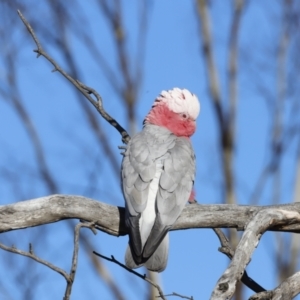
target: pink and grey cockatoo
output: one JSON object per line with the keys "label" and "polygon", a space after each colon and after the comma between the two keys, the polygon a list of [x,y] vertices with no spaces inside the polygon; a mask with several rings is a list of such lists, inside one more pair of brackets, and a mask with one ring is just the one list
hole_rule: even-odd
{"label": "pink and grey cockatoo", "polygon": [[126,149],[122,163],[122,187],[125,200],[126,222],[129,232],[129,244],[126,251],[125,258],[126,267],[135,268],[145,265],[148,270],[159,272],[163,271],[166,267],[168,256],[169,241],[168,232],[181,213],[192,192],[195,174],[195,155],[189,138],[195,132],[196,126],[195,122],[200,110],[200,104],[196,96],[185,89],[174,88],[168,91],[162,91],[155,101],[144,121],[143,130],[132,138]]}

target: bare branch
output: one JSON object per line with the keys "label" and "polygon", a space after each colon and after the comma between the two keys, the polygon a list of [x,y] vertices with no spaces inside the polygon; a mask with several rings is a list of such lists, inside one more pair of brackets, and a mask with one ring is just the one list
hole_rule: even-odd
{"label": "bare branch", "polygon": [[[63,4],[56,3],[52,1],[48,1],[54,11],[58,9],[64,13],[53,14],[57,27],[56,32],[52,38],[55,40],[55,43],[59,48],[69,69],[69,73],[73,78],[80,79],[80,72],[76,63],[67,35],[67,24],[68,17],[65,19],[66,14],[68,14]],[[98,115],[94,114],[93,108],[87,101],[83,101],[82,94],[76,92],[76,98],[81,108],[83,114],[86,118],[86,120],[104,152],[105,157],[110,161],[110,164],[117,178],[119,178],[119,162],[113,150],[111,149],[110,140],[106,135],[105,130],[98,121]],[[92,47],[95,51],[95,44],[89,39],[88,41],[84,38],[86,35],[81,28],[76,28],[76,35],[82,35],[83,43],[89,51]],[[92,179],[87,189],[90,190],[94,184]],[[113,79],[108,76],[109,70],[105,69],[107,71],[105,75],[109,78],[109,82]],[[101,96],[96,97],[98,102],[102,102]],[[93,173],[97,168],[97,162],[92,171]],[[114,87],[116,90],[115,83],[117,86],[117,80],[114,79]],[[60,8],[56,8],[58,4]],[[94,178],[91,173],[91,178]],[[92,96],[96,96],[94,93]],[[99,54],[96,50],[95,52]]]}
{"label": "bare branch", "polygon": [[299,283],[300,279],[300,272],[295,273],[295,274],[284,281],[275,289],[271,291],[268,291],[257,294],[250,297],[249,300],[257,300],[261,299],[261,300],[265,299],[280,300],[284,299],[288,300],[293,298],[300,293],[300,287]]}
{"label": "bare branch", "polygon": [[88,100],[97,110],[104,119],[119,131],[120,135],[121,133],[123,143],[129,143],[130,137],[124,128],[104,110],[102,101],[101,97],[96,98],[97,101],[92,98],[89,93],[89,90],[93,90],[91,88],[87,88],[87,86],[83,87],[80,83],[65,72],[56,62],[53,58],[44,51],[32,28],[29,23],[18,9],[18,14],[32,37],[37,47],[37,49],[33,51],[37,53],[37,57],[42,56],[46,58],[54,67],[53,71],[57,71],[73,84]]}
{"label": "bare branch", "polygon": [[[80,237],[80,242],[83,247],[84,247],[85,251],[88,255],[96,271],[111,291],[113,299],[118,300],[125,300],[124,292],[122,292],[122,289],[120,285],[116,282],[114,277],[110,272],[109,270],[102,261],[97,258],[93,253],[94,246],[92,245],[91,240],[86,237],[86,235],[81,234]],[[95,226],[94,229],[95,231]]]}
{"label": "bare branch", "polygon": [[272,298],[273,294],[273,291],[265,291],[254,295],[249,298],[249,300],[263,300],[274,299]]}
{"label": "bare branch", "polygon": [[[234,251],[231,247],[227,238],[220,228],[214,228],[213,230],[217,235],[220,241],[222,248],[221,246],[218,250],[229,257],[231,259],[232,259],[234,255]],[[262,287],[250,277],[248,275],[246,271],[245,271],[241,279],[242,283],[252,290],[257,293],[265,291],[266,290]]]}
{"label": "bare branch", "polygon": [[83,227],[90,228],[96,235],[96,231],[93,227],[96,222],[90,222],[88,223],[81,223],[77,224],[75,228],[74,239],[74,246],[72,262],[71,269],[69,274],[65,271],[46,261],[40,258],[34,254],[33,248],[31,242],[29,245],[29,252],[24,251],[20,250],[13,246],[12,247],[8,247],[0,243],[0,248],[6,251],[22,255],[30,258],[48,267],[54,271],[58,273],[64,277],[67,283],[65,294],[63,300],[69,300],[70,298],[72,287],[74,280],[77,268],[78,257],[79,245],[79,241],[80,229]]}
{"label": "bare branch", "polygon": [[129,272],[146,281],[156,288],[159,294],[159,297],[164,300],[166,300],[166,299],[163,294],[163,292],[159,285],[154,282],[145,275],[147,274],[142,275],[139,273],[133,270],[128,268],[123,264],[116,260],[112,254],[111,258],[110,258],[93,251],[94,254],[104,259],[114,263],[120,266]]}
{"label": "bare branch", "polygon": [[237,282],[240,280],[244,272],[246,266],[250,261],[253,251],[257,246],[262,234],[272,226],[292,222],[300,222],[300,216],[299,212],[283,210],[283,209],[266,208],[258,212],[251,220],[247,226],[243,235],[238,245],[233,258],[229,266],[218,281],[212,293],[211,299],[230,299],[235,291]]}
{"label": "bare branch", "polygon": [[193,300],[194,299],[193,296],[189,297],[181,295],[175,292],[171,293],[173,294],[169,294],[165,295],[166,297],[175,296],[185,299]]}
{"label": "bare branch", "polygon": [[202,42],[202,46],[206,64],[207,66],[207,71],[209,80],[208,85],[209,83],[209,89],[214,105],[217,116],[217,121],[219,126],[220,132],[222,132],[224,123],[223,116],[224,118],[221,103],[221,95],[219,83],[219,79],[215,61],[213,56],[212,41],[211,33],[209,16],[207,10],[207,5],[206,0],[197,0],[198,8],[198,12],[200,17],[199,19],[201,27]]}
{"label": "bare branch", "polygon": [[94,232],[92,233],[96,234],[96,232],[94,228],[95,222],[91,222],[87,223],[78,223],[75,228],[74,237],[74,247],[72,261],[71,269],[69,275],[69,279],[67,283],[65,294],[63,300],[69,300],[70,298],[71,293],[77,268],[78,256],[79,247],[79,243],[80,229],[83,227],[89,228]]}
{"label": "bare branch", "polygon": [[10,252],[24,256],[28,257],[44,265],[63,276],[66,280],[68,283],[70,280],[69,275],[64,270],[59,268],[47,261],[40,258],[34,254],[32,247],[32,245],[29,246],[29,252],[24,251],[20,250],[13,246],[11,247],[6,246],[1,243],[0,244],[0,248],[6,251]]}
{"label": "bare branch", "polygon": [[228,84],[229,96],[229,100],[230,108],[228,121],[229,123],[229,129],[232,139],[234,139],[234,135],[236,115],[237,99],[238,94],[237,87],[237,79],[238,57],[238,35],[240,27],[240,22],[243,10],[244,4],[244,0],[235,0],[234,7],[235,5],[234,12],[230,32],[229,40],[228,69],[228,76],[229,80]]}
{"label": "bare branch", "polygon": [[[131,133],[135,133],[135,104],[137,100],[137,93],[143,77],[142,73],[132,74],[131,70],[134,68],[130,66],[130,58],[127,49],[126,44],[128,40],[124,24],[122,1],[116,0],[113,7],[107,4],[106,1],[99,1],[98,3],[106,18],[111,30],[114,40],[116,51],[116,56],[121,74],[124,81],[124,87],[122,87],[122,99],[126,107],[129,124],[129,129]],[[144,34],[143,38],[139,40],[142,46],[138,47],[138,55],[145,53],[145,43],[147,19],[147,10],[144,8],[143,21],[139,26],[140,29]],[[143,60],[139,60],[137,56],[136,61],[137,65],[141,68]]]}
{"label": "bare branch", "polygon": [[48,166],[47,160],[44,153],[41,138],[38,133],[35,127],[31,117],[24,104],[21,100],[21,97],[17,82],[17,70],[18,66],[17,64],[16,53],[12,51],[9,51],[6,56],[5,61],[7,65],[6,66],[9,71],[7,74],[7,81],[10,88],[8,93],[1,93],[7,100],[12,106],[19,117],[24,129],[26,130],[31,141],[32,146],[35,153],[37,164],[38,169],[45,184],[47,188],[49,193],[57,193],[59,189],[57,184],[55,180],[52,176],[51,172]]}
{"label": "bare branch", "polygon": [[[209,91],[216,116],[216,120],[218,127],[220,154],[224,185],[224,202],[231,204],[236,204],[236,199],[233,169],[233,158],[234,152],[237,100],[237,73],[238,51],[238,35],[244,4],[244,0],[234,0],[234,12],[229,35],[228,60],[228,89],[229,93],[228,102],[229,109],[228,110],[226,104],[222,99],[222,94],[219,79],[220,78],[216,62],[214,58],[210,16],[208,10],[208,5],[209,1],[205,0],[197,0],[198,7],[199,21],[201,29],[201,38],[205,63],[206,63]],[[229,229],[230,242],[234,249],[238,242],[238,237],[236,231]],[[241,299],[241,290],[237,289],[236,299]]]}
{"label": "bare branch", "polygon": [[[18,229],[32,227],[55,222],[67,219],[77,219],[95,223],[96,228],[111,235],[117,236],[126,235],[127,231],[125,223],[125,211],[123,207],[114,206],[107,204],[81,196],[63,195],[52,195],[50,196],[19,202],[12,204],[0,206],[0,233]],[[185,207],[180,216],[171,229],[172,230],[178,230],[194,228],[236,228],[242,231],[258,212],[262,212],[262,214],[267,214],[267,210],[271,209],[288,211],[292,213],[300,213],[300,202],[295,203],[270,206],[243,206],[223,204],[207,205],[203,205],[195,204]],[[286,223],[274,223],[267,229],[273,231],[300,232],[300,224],[295,221],[294,222],[286,221]]]}

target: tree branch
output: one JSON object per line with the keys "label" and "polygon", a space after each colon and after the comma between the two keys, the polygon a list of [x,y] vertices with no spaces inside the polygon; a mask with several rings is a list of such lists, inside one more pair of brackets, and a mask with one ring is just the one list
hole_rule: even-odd
{"label": "tree branch", "polygon": [[[122,137],[122,142],[128,144],[130,137],[124,128],[113,118],[104,110],[101,96],[99,94],[95,94],[95,91],[91,88],[89,88],[73,78],[64,71],[56,62],[53,58],[44,51],[31,26],[19,10],[18,9],[18,13],[22,21],[26,27],[33,39],[37,47],[37,49],[33,51],[37,53],[37,57],[42,56],[46,58],[54,67],[53,71],[57,71],[73,84],[88,100],[97,110],[104,119],[110,124],[118,130]],[[97,97],[95,101],[90,95],[91,91]]]}
{"label": "tree branch", "polygon": [[[125,211],[123,207],[114,206],[80,196],[70,195],[52,195],[44,197],[18,202],[12,204],[0,206],[0,233],[20,229],[52,223],[67,219],[78,219],[90,222],[95,222],[96,228],[111,235],[117,236],[126,235],[127,231],[125,224]],[[244,206],[224,204],[206,205],[195,204],[185,207],[180,216],[173,226],[171,230],[178,230],[194,228],[236,228],[239,230],[243,230],[253,217],[259,212],[266,214],[268,209],[283,210],[296,213],[300,213],[300,203],[292,203],[290,204],[267,206]],[[295,221],[293,222],[288,221],[279,224],[275,222],[267,229],[273,231],[300,232],[300,224]],[[2,198],[2,203],[6,201]]]}
{"label": "tree branch", "polygon": [[49,262],[40,258],[34,254],[33,249],[31,244],[29,245],[29,249],[28,253],[27,251],[20,250],[13,246],[11,247],[5,246],[4,244],[0,243],[0,248],[6,251],[10,252],[24,256],[28,257],[44,265],[63,276],[66,280],[68,282],[70,281],[69,276],[66,271],[57,267]]}
{"label": "tree branch", "polygon": [[94,228],[94,222],[91,222],[87,223],[78,223],[75,228],[74,235],[74,247],[72,260],[71,269],[69,275],[68,274],[69,279],[67,283],[65,294],[63,300],[69,300],[70,298],[71,293],[72,289],[72,285],[73,285],[77,268],[78,259],[79,245],[80,229],[83,227],[90,228],[93,232],[95,234],[97,233]]}
{"label": "tree branch", "polygon": [[299,283],[300,279],[300,272],[295,273],[295,274],[284,281],[275,289],[270,291],[266,291],[261,293],[259,293],[250,297],[249,300],[258,300],[269,299],[276,300],[287,299],[292,299],[297,295],[300,293],[300,287]]}
{"label": "tree branch", "polygon": [[241,278],[247,265],[250,261],[253,251],[257,246],[261,237],[264,232],[275,225],[285,224],[297,222],[300,223],[300,216],[299,212],[292,211],[270,207],[260,210],[251,220],[247,226],[243,235],[238,245],[233,258],[229,266],[218,281],[212,293],[211,300],[218,299],[218,300],[231,298],[235,291],[236,285]]}
{"label": "tree branch", "polygon": [[[217,235],[221,244],[221,246],[218,250],[222,253],[226,255],[229,259],[232,259],[234,255],[234,251],[231,247],[227,238],[220,228],[214,228],[213,230]],[[262,287],[250,277],[248,275],[246,271],[245,271],[241,279],[242,283],[252,290],[257,293],[265,291],[266,290]]]}
{"label": "tree branch", "polygon": [[167,297],[174,296],[185,299],[194,300],[193,296],[189,297],[179,294],[175,292],[174,292],[171,294],[164,295]]}
{"label": "tree branch", "polygon": [[20,250],[13,246],[12,247],[8,247],[0,243],[0,248],[6,251],[18,254],[24,256],[28,257],[44,265],[63,276],[67,283],[65,294],[63,300],[69,300],[71,293],[77,268],[79,245],[80,228],[84,227],[89,228],[96,234],[96,232],[93,227],[95,222],[91,222],[87,223],[80,223],[76,225],[74,235],[74,246],[73,255],[70,273],[69,274],[61,268],[57,267],[51,263],[38,257],[33,251],[32,245],[30,243],[28,252]]}
{"label": "tree branch", "polygon": [[213,54],[213,46],[211,32],[211,26],[209,17],[208,12],[206,0],[197,0],[198,15],[199,14],[200,29],[203,53],[205,60],[207,72],[209,89],[217,116],[217,120],[219,127],[220,133],[222,132],[224,123],[224,119],[222,107],[221,102],[221,94],[219,82],[219,78],[217,69]]}
{"label": "tree branch", "polygon": [[166,300],[162,290],[159,285],[154,282],[149,278],[146,275],[146,274],[143,275],[127,267],[114,258],[113,254],[110,258],[100,254],[95,251],[93,251],[94,254],[104,259],[114,263],[120,266],[129,272],[144,280],[149,283],[154,287],[156,288],[159,294],[159,297],[164,300]]}

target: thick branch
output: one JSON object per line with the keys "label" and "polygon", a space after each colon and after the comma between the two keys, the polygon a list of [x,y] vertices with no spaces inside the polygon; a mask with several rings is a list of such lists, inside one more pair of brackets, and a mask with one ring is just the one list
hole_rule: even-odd
{"label": "thick branch", "polygon": [[[223,233],[221,229],[217,228],[215,228],[214,231],[217,235],[220,241],[221,245],[221,246],[218,250],[226,255],[231,259],[233,258],[234,254],[234,250],[232,249],[228,240],[224,233]],[[249,288],[258,293],[261,292],[265,291],[266,290],[262,287],[251,278],[248,275],[246,271],[244,271],[244,273],[241,278],[242,283],[246,285]]]}
{"label": "thick branch", "polygon": [[250,261],[253,251],[257,246],[262,234],[267,230],[275,225],[285,224],[298,222],[300,224],[300,214],[298,212],[276,208],[266,208],[258,212],[251,220],[247,226],[245,231],[240,241],[230,264],[218,281],[212,294],[211,298],[212,300],[217,299],[219,300],[224,299],[231,299],[232,295],[234,294],[237,282],[240,280],[244,272],[245,268]]}
{"label": "thick branch", "polygon": [[[126,235],[127,231],[124,220],[124,208],[110,205],[94,200],[80,196],[66,195],[52,195],[50,196],[19,202],[12,204],[0,206],[0,232],[3,232],[51,223],[66,219],[79,219],[91,222],[95,222],[96,228],[102,231],[115,236]],[[289,204],[263,207],[230,205],[226,204],[204,205],[195,204],[185,207],[177,222],[173,225],[172,230],[177,230],[195,228],[236,228],[242,231],[249,222],[258,212],[268,208],[281,209],[287,211],[300,213],[300,203]],[[293,232],[300,232],[300,224],[295,222],[295,224],[290,222],[283,224],[278,224],[274,223],[269,229],[270,230]]]}
{"label": "thick branch", "polygon": [[257,294],[250,297],[249,300],[269,299],[276,300],[288,299],[292,299],[297,295],[300,293],[300,287],[299,283],[300,279],[300,272],[295,273],[295,274],[284,281],[275,289],[271,291],[267,291],[260,293]]}

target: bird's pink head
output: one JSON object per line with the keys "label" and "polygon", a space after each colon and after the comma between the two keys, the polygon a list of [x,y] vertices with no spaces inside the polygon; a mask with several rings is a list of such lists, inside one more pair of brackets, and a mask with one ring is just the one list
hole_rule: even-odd
{"label": "bird's pink head", "polygon": [[178,136],[182,136],[189,137],[195,132],[196,128],[196,118],[198,117],[200,110],[200,104],[198,99],[196,96],[186,89],[173,88],[172,90],[164,91],[157,97],[150,111],[146,117],[144,121],[145,124],[152,124],[165,127]]}

